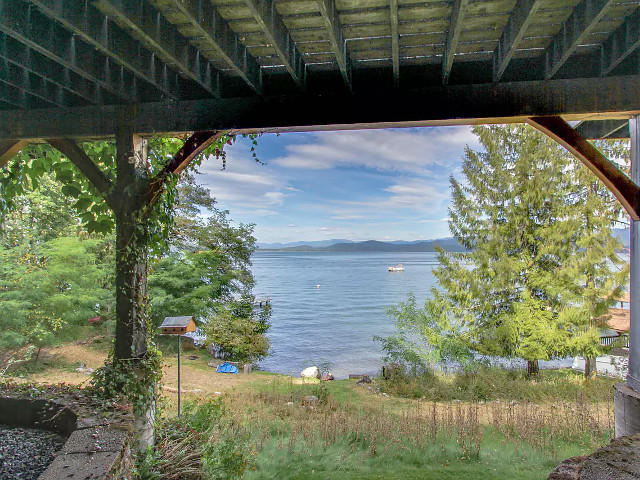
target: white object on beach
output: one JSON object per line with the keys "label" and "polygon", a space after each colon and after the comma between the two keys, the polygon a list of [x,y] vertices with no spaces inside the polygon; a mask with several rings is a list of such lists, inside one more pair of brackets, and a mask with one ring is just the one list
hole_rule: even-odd
{"label": "white object on beach", "polygon": [[318,378],[318,380],[321,376],[319,368],[317,366],[313,366],[305,369],[300,374],[301,378]]}

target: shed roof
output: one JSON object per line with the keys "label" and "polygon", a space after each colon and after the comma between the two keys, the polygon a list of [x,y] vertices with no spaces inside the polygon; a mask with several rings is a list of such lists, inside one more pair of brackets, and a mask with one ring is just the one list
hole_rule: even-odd
{"label": "shed roof", "polygon": [[162,323],[161,327],[187,327],[191,321],[195,321],[193,316],[180,316],[176,317],[166,317]]}
{"label": "shed roof", "polygon": [[630,328],[630,312],[628,309],[616,308],[610,308],[609,311],[610,318],[607,321],[607,326],[610,328],[619,332],[628,332]]}
{"label": "shed roof", "polygon": [[139,133],[191,131],[224,128],[258,129],[279,128],[310,129],[402,125],[426,125],[512,121],[535,115],[565,115],[565,119],[585,121],[578,128],[587,138],[629,136],[627,118],[640,111],[640,55],[639,0],[137,0],[0,0],[0,139],[29,139],[56,136],[93,137],[114,135],[118,105],[137,104],[136,120]]}

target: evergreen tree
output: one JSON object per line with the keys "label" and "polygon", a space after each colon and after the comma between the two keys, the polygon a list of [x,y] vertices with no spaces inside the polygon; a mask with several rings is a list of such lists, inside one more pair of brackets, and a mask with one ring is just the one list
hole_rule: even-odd
{"label": "evergreen tree", "polygon": [[494,126],[473,128],[485,151],[477,152],[467,149],[463,163],[463,182],[451,177],[452,198],[449,226],[452,233],[468,251],[456,253],[438,250],[439,267],[433,271],[439,284],[421,310],[411,297],[408,302],[390,310],[397,320],[398,333],[384,343],[399,357],[423,349],[419,342],[425,339],[431,348],[423,359],[439,361],[472,359],[473,353],[528,360],[528,374],[537,374],[539,360],[579,352],[592,354],[598,350],[598,337],[593,320],[611,305],[613,297],[625,282],[624,272],[617,271],[610,263],[619,264],[615,251],[621,246],[611,235],[611,227],[619,212],[586,170],[554,142],[525,125],[500,127]]}

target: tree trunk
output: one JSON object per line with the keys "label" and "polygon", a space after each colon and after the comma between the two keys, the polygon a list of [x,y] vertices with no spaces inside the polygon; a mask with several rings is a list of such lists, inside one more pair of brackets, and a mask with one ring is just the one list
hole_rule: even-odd
{"label": "tree trunk", "polygon": [[527,361],[527,376],[530,377],[538,376],[539,372],[539,367],[538,360],[531,360]]}
{"label": "tree trunk", "polygon": [[594,357],[585,357],[585,378],[587,379],[591,379],[596,377],[597,375],[597,371],[596,358]]}
{"label": "tree trunk", "polygon": [[[113,209],[116,223],[116,323],[114,362],[127,361],[135,367],[136,362],[142,362],[147,355],[148,315],[147,269],[148,265],[148,202],[146,194],[149,187],[149,169],[144,141],[135,136],[130,123],[122,117],[116,140],[116,154],[117,172],[115,191],[116,204]],[[154,444],[155,406],[152,401],[144,411],[134,409],[135,421],[135,429],[139,439],[138,447],[141,451]],[[141,368],[138,374],[141,382],[145,382],[145,370]]]}
{"label": "tree trunk", "polygon": [[142,143],[134,141],[135,137],[124,121],[116,138],[117,148],[117,178],[115,188],[116,205],[114,211],[116,226],[116,318],[115,359],[120,360],[143,359],[147,350],[146,306],[147,299],[148,224],[142,213],[146,206],[146,191],[149,183],[147,159]]}

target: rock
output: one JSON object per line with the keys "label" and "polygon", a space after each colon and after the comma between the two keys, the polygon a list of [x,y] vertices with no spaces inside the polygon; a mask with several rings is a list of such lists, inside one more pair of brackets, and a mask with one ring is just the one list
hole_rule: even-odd
{"label": "rock", "polygon": [[189,355],[187,358],[190,360],[196,360],[200,357],[196,355]]}
{"label": "rock", "polygon": [[306,406],[311,406],[318,405],[319,403],[319,399],[317,396],[313,395],[308,395],[303,398],[303,405]]}
{"label": "rock", "polygon": [[287,405],[290,406],[294,405],[294,402],[287,402]]}
{"label": "rock", "polygon": [[326,381],[331,381],[335,379],[331,373],[326,373],[328,374],[322,375],[321,380]]}
{"label": "rock", "polygon": [[318,367],[317,366],[313,366],[305,369],[300,374],[301,378],[315,378],[320,379],[321,377],[320,371]]}
{"label": "rock", "polygon": [[94,371],[94,369],[92,369],[86,366],[86,364],[82,362],[80,362],[79,365],[79,367],[75,369],[75,371],[89,375],[93,373]]}
{"label": "rock", "polygon": [[207,364],[209,367],[216,368],[219,364],[220,363],[214,360],[209,360]]}
{"label": "rock", "polygon": [[372,382],[369,376],[367,375],[363,375],[362,379],[357,382],[357,384],[368,384]]}

